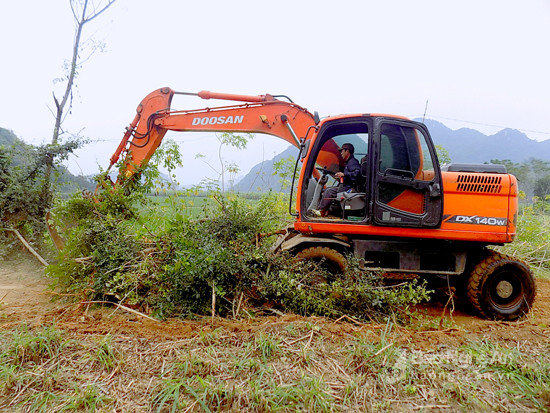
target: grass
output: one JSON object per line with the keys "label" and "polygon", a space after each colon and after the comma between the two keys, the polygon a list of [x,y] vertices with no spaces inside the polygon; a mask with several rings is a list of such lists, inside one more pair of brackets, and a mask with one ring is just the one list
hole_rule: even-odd
{"label": "grass", "polygon": [[215,200],[210,197],[188,196],[169,197],[157,196],[151,196],[147,197],[152,201],[150,208],[157,215],[159,209],[165,213],[168,219],[173,218],[176,210],[177,210],[192,218],[198,218],[204,216],[204,210],[215,205]]}
{"label": "grass", "polygon": [[37,330],[31,330],[28,326],[24,325],[19,329],[14,331],[8,343],[7,347],[0,356],[3,359],[11,359],[15,364],[38,363],[43,360],[55,358],[60,352],[65,344],[62,338],[62,333],[51,326],[44,327]]}
{"label": "grass", "polygon": [[[206,333],[198,331],[188,338],[164,341],[116,335],[76,335],[49,327],[36,328],[23,327],[0,333],[0,409],[11,411],[141,411],[146,412],[213,411],[300,411],[323,412],[388,410],[396,411],[441,409],[471,411],[545,411],[550,399],[550,355],[548,343],[517,342],[508,345],[490,340],[466,341],[457,346],[436,346],[427,351],[406,345],[402,340],[405,329],[391,325],[358,324],[348,325],[325,321],[318,322],[302,319],[295,321],[269,321],[236,331],[226,328],[218,328]],[[15,351],[23,343],[35,341],[37,337],[50,337],[48,345],[33,347],[35,354]]]}
{"label": "grass", "polygon": [[513,243],[508,244],[500,248],[500,251],[524,260],[530,265],[536,277],[550,278],[550,212],[541,212],[539,207],[536,205],[523,206],[520,210],[518,217],[516,238]]}
{"label": "grass", "polygon": [[118,365],[121,361],[122,355],[118,351],[112,344],[112,337],[110,334],[103,337],[101,337],[94,351],[90,353],[90,359],[94,362],[98,364],[105,369],[109,370]]}
{"label": "grass", "polygon": [[[170,219],[175,217],[176,211],[190,218],[202,218],[205,216],[205,212],[216,206],[216,201],[212,196],[202,195],[190,195],[183,193],[179,195],[173,194],[170,196],[157,196],[151,195],[147,197],[151,202],[149,208],[153,216],[154,215],[159,215],[159,210],[162,211],[162,215],[164,219]],[[246,201],[248,205],[254,205],[258,203],[259,199],[247,199]]]}
{"label": "grass", "polygon": [[278,338],[272,335],[268,334],[264,334],[260,333],[259,335],[255,337],[255,341],[254,346],[256,350],[256,353],[260,356],[262,361],[265,362],[269,359],[276,356],[281,351]]}

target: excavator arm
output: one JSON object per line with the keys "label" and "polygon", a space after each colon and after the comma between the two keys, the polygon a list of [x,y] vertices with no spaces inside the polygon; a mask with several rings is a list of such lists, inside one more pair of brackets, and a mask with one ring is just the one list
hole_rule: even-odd
{"label": "excavator arm", "polygon": [[[305,109],[294,103],[280,100],[270,95],[251,96],[215,93],[204,91],[197,93],[176,92],[169,88],[161,88],[147,95],[138,106],[136,116],[127,129],[117,149],[111,158],[107,173],[122,157],[122,164],[117,183],[124,179],[132,178],[140,169],[145,166],[161,143],[167,131],[194,131],[263,133],[278,137],[294,145],[299,146],[299,138],[305,138],[310,127],[314,127],[316,123],[314,116]],[[245,103],[209,108],[186,110],[171,110],[172,97],[177,94],[196,96],[203,99],[225,100]]]}

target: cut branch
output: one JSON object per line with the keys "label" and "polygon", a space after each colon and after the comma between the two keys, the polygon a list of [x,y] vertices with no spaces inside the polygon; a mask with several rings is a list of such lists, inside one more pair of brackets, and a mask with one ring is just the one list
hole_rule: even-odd
{"label": "cut branch", "polygon": [[10,228],[1,228],[5,231],[8,231],[13,232],[27,249],[30,252],[45,266],[49,265],[32,247],[24,238],[19,232],[18,230]]}

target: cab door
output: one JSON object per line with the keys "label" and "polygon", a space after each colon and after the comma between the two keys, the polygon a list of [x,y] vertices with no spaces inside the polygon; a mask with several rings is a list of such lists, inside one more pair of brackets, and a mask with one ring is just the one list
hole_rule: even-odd
{"label": "cab door", "polygon": [[372,177],[373,223],[377,225],[413,227],[438,227],[441,222],[443,203],[441,180],[441,175],[434,147],[426,127],[422,124],[416,122],[386,118],[378,118],[375,123]]}

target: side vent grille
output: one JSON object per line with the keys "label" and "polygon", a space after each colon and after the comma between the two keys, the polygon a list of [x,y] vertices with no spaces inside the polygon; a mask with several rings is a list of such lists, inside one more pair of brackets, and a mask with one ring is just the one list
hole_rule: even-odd
{"label": "side vent grille", "polygon": [[457,182],[457,191],[462,192],[471,192],[492,193],[496,194],[501,192],[502,188],[501,182],[503,177],[491,175],[490,176],[472,175],[459,175]]}

